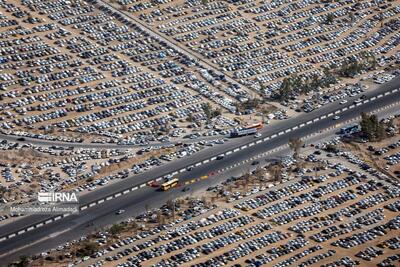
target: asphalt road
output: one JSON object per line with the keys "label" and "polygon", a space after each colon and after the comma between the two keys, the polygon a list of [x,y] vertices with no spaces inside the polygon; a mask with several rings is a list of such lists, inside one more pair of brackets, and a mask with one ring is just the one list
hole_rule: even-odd
{"label": "asphalt road", "polygon": [[[290,138],[297,137],[301,137],[347,120],[352,117],[358,115],[363,111],[373,110],[378,106],[385,106],[397,99],[400,99],[399,92],[394,95],[390,95],[368,103],[347,111],[341,115],[341,119],[333,122],[331,117],[326,119],[291,132],[274,138],[273,141],[263,142],[250,148],[231,154],[220,161],[213,161],[195,168],[189,173],[190,178],[196,178],[208,174],[214,170],[217,170],[227,165],[242,161],[243,158],[247,158],[261,150],[270,150],[282,144],[287,143]],[[153,179],[194,164],[248,143],[254,141],[254,136],[248,136],[246,137],[232,139],[227,143],[202,150],[194,155],[177,160],[150,170],[144,173],[132,176],[128,178],[95,190],[81,197],[79,202],[83,205],[123,190],[130,187],[134,184],[139,185]],[[270,136],[281,131],[300,124],[322,115],[330,113],[343,106],[338,103],[332,103],[327,106],[310,113],[305,114],[295,118],[289,119],[265,128],[261,132],[263,136]],[[0,227],[0,237],[27,227],[33,224],[49,218],[51,216],[40,216],[36,215],[26,217],[18,220],[12,224],[6,225]],[[385,86],[385,90],[381,89],[365,93],[368,97],[396,88],[397,83],[400,84],[400,77],[394,81],[389,83]],[[348,105],[353,104],[350,99]]]}
{"label": "asphalt road", "polygon": [[[152,188],[145,187],[136,191],[105,202],[85,210],[78,215],[72,215],[57,221],[7,240],[0,242],[0,259],[4,262],[14,259],[19,255],[29,253],[37,253],[78,237],[93,229],[85,226],[90,222],[95,222],[95,228],[110,224],[123,217],[119,217],[114,214],[117,209],[127,209],[126,215],[141,212],[147,204],[152,207],[159,206],[167,200],[178,197],[183,194],[178,188],[167,192],[157,192]],[[184,172],[179,175],[180,181],[187,181],[225,168],[266,151],[271,150],[287,143],[289,139],[303,137],[349,120],[357,116],[362,112],[369,112],[381,107],[385,107],[396,101],[400,101],[400,91],[393,94],[379,98],[341,113],[339,120],[332,120],[332,117],[322,119],[317,122],[278,136],[273,139],[225,156],[223,160],[215,160],[199,166],[188,172]],[[133,183],[140,184],[203,160],[256,140],[252,136],[234,139],[223,145],[216,146],[199,152],[195,155],[173,162],[141,174],[123,180],[92,192],[80,198],[82,204],[88,203],[115,192],[119,192],[124,188],[131,187]],[[333,112],[340,106],[336,103],[295,119],[290,119],[262,130],[263,136],[269,136],[282,130],[287,129],[316,117]],[[0,227],[0,232],[2,236],[48,218],[48,216],[31,215],[22,218],[12,223]],[[397,79],[385,85],[385,89],[366,93],[367,98],[398,87],[400,79]],[[208,183],[217,177],[212,176],[203,183]],[[16,248],[24,249],[13,252]],[[242,166],[242,171],[247,170]],[[221,174],[226,177],[226,173]]]}

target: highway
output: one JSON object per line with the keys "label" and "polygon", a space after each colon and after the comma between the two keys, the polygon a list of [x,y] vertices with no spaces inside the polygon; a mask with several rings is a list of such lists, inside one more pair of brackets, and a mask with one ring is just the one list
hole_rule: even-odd
{"label": "highway", "polygon": [[[339,125],[358,116],[362,112],[369,112],[382,107],[386,107],[400,100],[400,92],[387,93],[399,87],[400,77],[384,85],[380,89],[365,93],[367,98],[366,103],[349,108],[353,105],[351,99],[347,106],[333,103],[313,112],[275,124],[262,130],[262,138],[256,139],[252,136],[234,139],[224,144],[203,150],[192,156],[166,164],[142,174],[136,175],[94,191],[80,198],[81,205],[87,207],[78,215],[72,215],[44,225],[27,232],[22,232],[11,237],[9,235],[50,218],[49,216],[36,215],[26,216],[12,223],[0,227],[1,237],[8,236],[6,240],[0,241],[0,259],[7,261],[17,258],[20,254],[37,253],[80,236],[94,228],[86,227],[89,222],[94,222],[96,228],[111,224],[116,220],[143,211],[145,206],[156,207],[168,200],[184,195],[178,188],[167,192],[156,192],[154,188],[147,187],[137,188],[124,194],[118,192],[138,186],[148,181],[197,163],[203,163],[189,171],[182,172],[177,175],[183,182],[205,175],[210,175],[209,179],[202,183],[210,184],[214,181],[227,177],[231,171],[230,166],[237,165],[243,171],[247,170],[241,164],[245,160],[266,151],[271,151],[287,143],[290,138],[297,138],[304,137],[330,127]],[[117,209],[127,209],[126,215],[118,217],[114,214]],[[332,120],[335,110],[347,109],[340,113],[340,119]],[[227,152],[223,160],[209,160],[215,156]],[[266,138],[270,140],[262,141],[249,147],[248,144]],[[105,198],[112,195],[110,199],[98,204],[97,200]],[[95,206],[89,208],[87,204],[95,202]],[[331,114],[331,116],[322,119],[320,118]],[[306,123],[314,119],[314,123]],[[217,170],[223,170],[220,174]],[[235,149],[235,152],[228,152]],[[303,128],[298,126],[303,124]]]}

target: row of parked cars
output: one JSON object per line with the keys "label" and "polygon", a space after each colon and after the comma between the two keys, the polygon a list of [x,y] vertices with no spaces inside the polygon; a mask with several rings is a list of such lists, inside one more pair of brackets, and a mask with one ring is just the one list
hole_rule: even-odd
{"label": "row of parked cars", "polygon": [[[242,194],[247,199],[235,201],[234,208],[217,212],[221,219],[215,220],[216,214],[178,226],[171,231],[167,231],[156,238],[137,243],[127,244],[128,248],[107,257],[105,262],[126,259],[117,266],[134,266],[151,261],[154,266],[173,266],[196,261],[193,266],[217,266],[234,265],[243,258],[247,266],[289,266],[295,264],[302,266],[310,266],[321,260],[332,259],[325,266],[339,266],[343,264],[350,266],[360,264],[365,259],[355,260],[349,257],[334,259],[338,252],[334,247],[349,244],[356,246],[375,239],[390,229],[398,229],[398,218],[388,221],[384,215],[397,203],[398,186],[375,180],[345,165],[323,161],[327,168],[321,168],[324,173],[316,177],[310,176],[305,172],[299,172],[298,178],[271,188],[257,194]],[[263,210],[263,206],[276,207],[281,203],[286,203],[289,208],[270,215],[268,221],[256,217],[256,211]],[[284,231],[277,228],[282,219],[278,220],[283,214],[285,218],[294,212],[304,210],[311,211],[299,217],[293,216],[294,223]],[[399,243],[394,238],[381,245],[377,244],[379,248],[395,248]],[[326,248],[333,237],[339,238],[331,249]],[[315,208],[309,209],[304,205],[299,209],[296,205],[308,203]],[[231,246],[223,253],[216,253],[227,246]],[[309,239],[318,243],[311,247]],[[313,154],[315,161],[319,161],[317,154]],[[310,236],[306,232],[318,230]],[[352,200],[353,204],[347,205],[347,199]],[[376,207],[385,202],[384,208]],[[212,257],[201,259],[212,253]],[[223,188],[217,187],[220,192],[224,192]],[[104,264],[99,260],[97,266]],[[319,213],[319,209],[323,209],[324,213]]]}
{"label": "row of parked cars", "polygon": [[[67,2],[53,4],[24,1],[23,5],[31,9],[33,18],[36,10],[49,17],[49,22],[38,23],[25,37],[12,37],[12,31],[8,32],[9,41],[2,43],[3,51],[1,62],[10,72],[2,76],[1,88],[6,91],[1,94],[7,101],[2,102],[1,110],[8,109],[0,119],[1,128],[8,134],[20,131],[19,136],[74,142],[82,141],[66,137],[61,140],[55,135],[30,133],[30,129],[49,130],[55,128],[62,131],[71,130],[84,134],[97,134],[105,137],[123,139],[128,135],[132,137],[130,143],[139,144],[146,142],[147,137],[158,138],[156,129],[189,117],[204,123],[207,119],[202,108],[202,103],[209,101],[228,111],[235,112],[235,102],[248,98],[248,93],[236,83],[228,82],[224,76],[197,64],[190,56],[183,54],[157,37],[146,32],[141,27],[105,6],[98,10],[92,5],[82,1],[73,5]],[[14,9],[20,9],[17,5],[11,4]],[[29,130],[20,132],[23,127]],[[81,35],[71,34],[74,31]],[[13,88],[19,84],[18,90]]]}
{"label": "row of parked cars", "polygon": [[[199,2],[193,1],[173,6],[157,6],[148,1],[146,5],[128,2],[124,2],[128,9],[145,22],[155,24],[159,32],[165,34],[179,43],[183,43],[195,52],[205,57],[244,84],[257,90],[263,90],[268,94],[279,88],[280,81],[285,73],[321,74],[313,64],[329,64],[333,61],[340,62],[350,57],[357,60],[361,51],[369,51],[384,56],[382,48],[377,44],[389,36],[395,39],[384,49],[386,54],[394,49],[397,20],[395,19],[400,10],[398,6],[392,3],[383,6],[376,3],[362,2],[325,3],[319,6],[314,6],[311,2],[303,1],[296,1],[292,3],[287,3],[283,1],[257,4],[252,1],[230,2],[226,3],[214,2],[205,5]],[[375,27],[381,17],[386,21],[381,28]],[[219,32],[222,36],[216,37],[210,34]],[[249,38],[250,34],[255,34],[255,38]],[[376,34],[370,35],[371,30]],[[233,4],[238,8],[231,8]],[[330,16],[334,18],[329,22]]]}

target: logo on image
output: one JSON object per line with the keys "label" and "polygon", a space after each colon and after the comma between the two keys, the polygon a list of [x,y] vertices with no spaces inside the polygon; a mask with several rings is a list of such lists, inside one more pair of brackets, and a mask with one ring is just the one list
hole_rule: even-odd
{"label": "logo on image", "polygon": [[44,203],[78,203],[78,197],[76,193],[77,192],[39,192],[38,195],[38,201]]}

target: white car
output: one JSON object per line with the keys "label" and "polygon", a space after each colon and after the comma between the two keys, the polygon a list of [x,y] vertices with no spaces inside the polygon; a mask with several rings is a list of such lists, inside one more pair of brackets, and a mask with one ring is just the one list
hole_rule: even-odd
{"label": "white car", "polygon": [[125,210],[121,209],[117,211],[116,214],[119,215],[125,212]]}
{"label": "white car", "polygon": [[335,116],[334,115],[333,120],[336,120],[340,119],[340,116]]}
{"label": "white car", "polygon": [[348,102],[345,98],[344,100],[340,101],[340,104],[346,104]]}
{"label": "white car", "polygon": [[261,133],[256,133],[254,136],[254,138],[258,138],[262,136]]}

